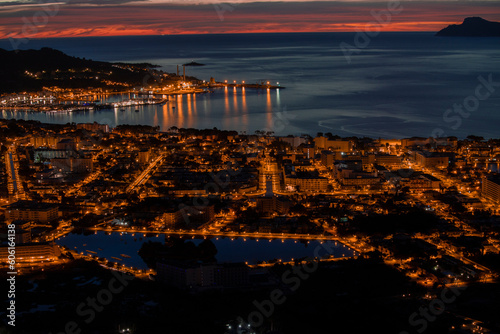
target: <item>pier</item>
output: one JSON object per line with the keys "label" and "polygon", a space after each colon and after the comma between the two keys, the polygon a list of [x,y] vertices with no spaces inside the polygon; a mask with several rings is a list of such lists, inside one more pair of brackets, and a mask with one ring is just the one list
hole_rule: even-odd
{"label": "pier", "polygon": [[226,80],[223,82],[218,82],[212,81],[208,83],[205,84],[205,86],[210,88],[229,87],[256,89],[282,89],[286,88],[278,84],[280,83],[272,84],[269,81],[265,82],[263,81],[259,83],[247,83],[244,81],[237,83],[238,82],[234,81],[231,83]]}

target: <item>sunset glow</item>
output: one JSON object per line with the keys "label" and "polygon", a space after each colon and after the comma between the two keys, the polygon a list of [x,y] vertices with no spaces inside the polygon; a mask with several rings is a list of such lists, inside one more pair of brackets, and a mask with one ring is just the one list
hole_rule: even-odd
{"label": "sunset glow", "polygon": [[[180,34],[233,33],[308,32],[327,32],[354,31],[370,29],[370,22],[376,22],[372,13],[378,13],[387,9],[388,3],[384,2],[354,1],[337,2],[333,1],[245,2],[226,4],[192,2],[188,5],[165,1],[120,3],[120,1],[109,2],[105,5],[89,2],[82,4],[21,4],[15,1],[0,3],[0,38],[41,38],[64,37]],[[459,23],[467,16],[479,16],[491,20],[498,20],[500,16],[500,9],[494,1],[463,1],[413,2],[401,1],[402,11],[376,27],[382,31],[436,31],[450,24]]]}

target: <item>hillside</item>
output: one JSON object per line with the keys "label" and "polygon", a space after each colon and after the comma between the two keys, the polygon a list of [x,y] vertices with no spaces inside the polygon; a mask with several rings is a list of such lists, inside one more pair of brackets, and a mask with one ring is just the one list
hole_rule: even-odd
{"label": "hillside", "polygon": [[[39,50],[29,50],[9,51],[0,49],[0,93],[41,90],[45,86],[57,86],[63,88],[85,88],[106,87],[110,89],[121,89],[127,86],[141,86],[145,84],[153,84],[157,81],[153,77],[161,79],[166,78],[162,72],[152,69],[156,66],[149,64],[127,64],[103,62],[69,56],[60,51],[49,48],[43,48]],[[153,73],[159,76],[150,75]]]}
{"label": "hillside", "polygon": [[500,22],[496,22],[488,21],[479,17],[469,17],[464,19],[463,23],[459,25],[450,25],[437,33],[436,36],[452,36],[475,37],[500,37]]}

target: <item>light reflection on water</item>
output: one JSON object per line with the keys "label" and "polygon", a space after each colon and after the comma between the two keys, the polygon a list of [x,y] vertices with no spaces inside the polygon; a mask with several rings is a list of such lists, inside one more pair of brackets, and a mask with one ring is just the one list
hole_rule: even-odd
{"label": "light reflection on water", "polygon": [[[223,238],[219,237],[210,239],[215,245],[218,251],[216,258],[218,262],[246,262],[253,264],[259,261],[266,261],[280,259],[284,262],[314,255],[314,251],[321,242],[315,241],[301,241],[289,239],[275,239],[268,242],[261,242],[268,239],[253,240],[248,238]],[[109,261],[116,262],[140,269],[147,269],[147,265],[137,253],[143,243],[148,241],[165,243],[166,237],[162,235],[146,237],[141,233],[137,233],[133,236],[129,234],[114,233],[105,236],[105,232],[100,231],[89,235],[75,234],[70,234],[56,241],[58,245],[63,245],[78,252],[108,259]],[[335,257],[350,257],[355,253],[345,245],[331,241],[327,241],[335,251],[331,254]],[[204,238],[191,239],[186,240],[198,244],[202,242]],[[323,255],[327,252],[322,250],[318,253]],[[178,238],[177,235],[170,238]],[[131,257],[124,257],[123,254]]]}
{"label": "light reflection on water", "polygon": [[[488,138],[498,136],[496,125],[500,120],[500,95],[496,92],[486,100],[482,101],[479,108],[456,129],[442,119],[444,112],[474,92],[480,75],[486,77],[491,74],[495,83],[500,79],[499,38],[436,38],[433,33],[381,33],[348,64],[339,47],[340,42],[353,43],[354,33],[299,33],[295,34],[259,34],[117,37],[31,40],[28,48],[52,47],[72,55],[106,61],[148,62],[160,65],[166,72],[174,72],[177,65],[193,60],[207,65],[189,69],[189,74],[204,80],[214,77],[216,81],[278,82],[287,89],[272,90],[269,96],[265,90],[217,89],[211,94],[199,94],[190,97],[179,97],[165,106],[149,106],[140,108],[140,113],[123,112],[118,118],[109,111],[68,115],[53,115],[4,112],[2,116],[56,123],[105,121],[112,126],[119,124],[142,124],[158,126],[165,130],[170,126],[234,130],[252,133],[256,130],[272,129],[272,114],[285,109],[291,117],[276,135],[329,132],[343,136],[397,137],[430,136],[436,127],[442,128],[448,136],[465,137],[473,133]],[[10,48],[9,41],[0,41],[0,47]]]}

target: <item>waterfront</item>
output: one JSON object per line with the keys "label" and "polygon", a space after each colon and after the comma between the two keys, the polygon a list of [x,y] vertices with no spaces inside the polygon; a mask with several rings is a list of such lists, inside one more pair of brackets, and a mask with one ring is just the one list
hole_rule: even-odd
{"label": "waterfront", "polygon": [[[444,112],[474,93],[480,75],[486,78],[491,75],[494,82],[498,82],[500,77],[499,43],[494,43],[499,39],[436,38],[433,33],[382,33],[348,63],[339,47],[340,42],[353,43],[354,33],[315,33],[311,34],[273,34],[158,36],[33,40],[25,47],[36,48],[49,45],[71,55],[108,61],[147,62],[161,65],[162,70],[175,73],[177,65],[194,60],[207,66],[186,69],[189,74],[208,81],[212,77],[219,81],[256,83],[266,79],[273,84],[278,82],[287,89],[269,91],[239,88],[215,89],[213,93],[182,96],[179,100],[161,107],[155,105],[140,107],[138,113],[120,113],[113,110],[74,114],[52,115],[5,111],[0,116],[4,118],[33,119],[48,123],[87,122],[104,122],[113,126],[117,124],[142,124],[158,126],[164,131],[170,127],[217,128],[252,133],[256,130],[274,131],[278,135],[325,132],[346,136],[394,137],[431,136],[436,127],[443,129],[442,135],[464,137],[471,134],[481,135],[487,138],[496,136],[495,126],[500,120],[500,116],[496,111],[500,105],[500,94],[495,90],[487,100],[481,100],[477,110],[462,118],[460,124],[445,120]],[[8,41],[0,41],[0,47],[9,48]]]}
{"label": "waterfront", "polygon": [[[320,241],[302,241],[289,239],[285,240],[277,239],[271,240],[263,238],[258,239],[242,238],[231,238],[215,237],[210,239],[215,245],[218,251],[216,257],[217,261],[221,263],[228,262],[247,262],[251,265],[261,261],[281,260],[287,262],[296,259],[313,256],[315,248],[319,245]],[[106,236],[105,232],[99,231],[89,235],[77,234],[70,234],[57,240],[57,244],[66,246],[70,249],[88,255],[105,258],[109,261],[115,262],[139,269],[148,269],[141,257],[137,253],[143,243],[148,241],[164,243],[169,237],[164,235],[152,236],[145,236],[141,233],[132,234],[124,233],[113,233]],[[331,254],[335,257],[350,257],[355,253],[343,244],[333,241],[326,241],[336,250]],[[196,245],[202,242],[204,238],[187,238],[186,242],[192,241]],[[106,243],[101,242],[106,237]],[[177,235],[171,238],[179,238]]]}

